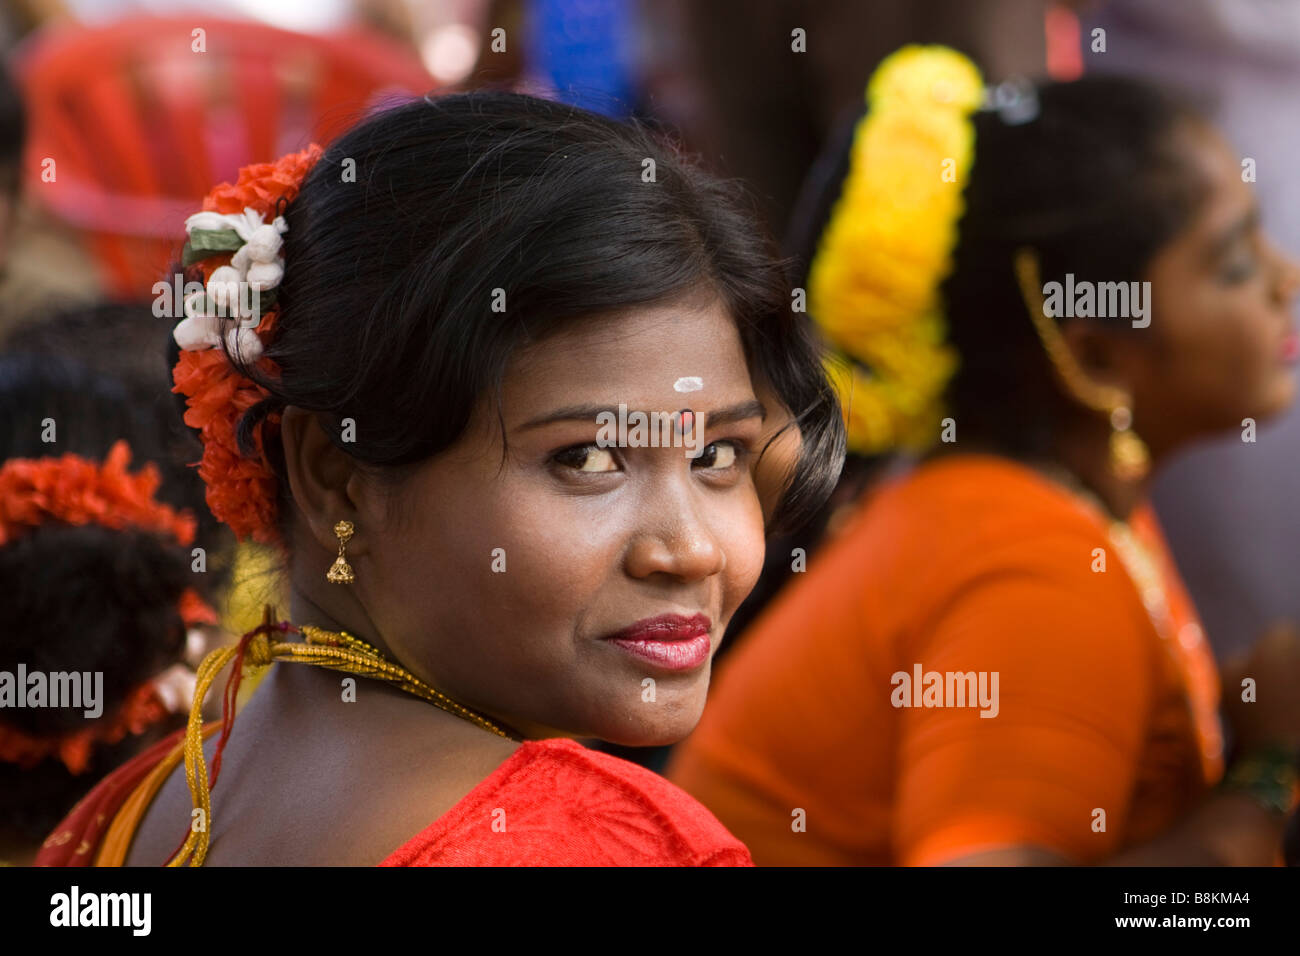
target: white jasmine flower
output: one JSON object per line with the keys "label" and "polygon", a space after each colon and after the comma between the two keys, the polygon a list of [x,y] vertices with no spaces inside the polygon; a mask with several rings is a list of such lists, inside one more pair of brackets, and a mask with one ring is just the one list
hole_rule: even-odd
{"label": "white jasmine flower", "polygon": [[[246,206],[241,214],[221,214],[209,211],[203,211],[192,215],[186,219],[185,226],[187,233],[197,230],[208,230],[213,231],[234,230],[246,243],[255,232],[264,225],[262,217],[254,210]],[[279,234],[288,230],[282,217],[276,217],[272,224]]]}
{"label": "white jasmine flower", "polygon": [[238,270],[241,274],[245,274],[252,261],[248,244],[246,243],[233,253],[230,266]]}
{"label": "white jasmine flower", "polygon": [[187,234],[191,233],[196,230],[209,231],[218,231],[235,229],[235,221],[243,223],[243,216],[221,214],[210,211],[203,211],[189,216],[184,223]]}
{"label": "white jasmine flower", "polygon": [[185,319],[176,326],[172,335],[182,349],[191,350],[219,347],[224,339],[230,351],[245,361],[254,361],[263,354],[262,342],[255,330],[262,320],[260,293],[278,287],[284,275],[284,258],[280,253],[283,243],[281,236],[289,230],[285,219],[279,215],[267,224],[254,209],[246,207],[241,214],[226,214],[204,211],[191,215],[185,222],[187,232],[232,230],[244,241],[232,254],[230,264],[216,267],[208,279],[205,292],[192,294],[184,302]]}
{"label": "white jasmine flower", "polygon": [[[264,224],[255,229],[241,250],[247,249],[253,261],[259,263],[270,263],[274,262],[282,246],[281,234],[274,224]],[[283,218],[278,218],[276,222],[283,222]]]}
{"label": "white jasmine flower", "polygon": [[186,296],[183,303],[183,309],[187,318],[215,315],[210,308],[206,291],[199,291]]}
{"label": "white jasmine flower", "polygon": [[284,270],[281,262],[256,262],[249,267],[247,274],[247,281],[252,288],[264,291],[278,286],[283,276]]}
{"label": "white jasmine flower", "polygon": [[219,347],[226,323],[220,317],[211,315],[196,315],[180,321],[173,331],[173,337],[179,347],[185,351],[195,351]]}
{"label": "white jasmine flower", "polygon": [[214,270],[208,281],[207,290],[210,299],[214,302],[219,315],[236,316],[240,314],[240,300],[241,286],[244,280],[239,271],[231,266],[221,266]]}
{"label": "white jasmine flower", "polygon": [[230,329],[226,334],[227,350],[245,362],[251,362],[257,360],[262,355],[263,349],[261,340],[256,331],[250,328],[239,327]]}

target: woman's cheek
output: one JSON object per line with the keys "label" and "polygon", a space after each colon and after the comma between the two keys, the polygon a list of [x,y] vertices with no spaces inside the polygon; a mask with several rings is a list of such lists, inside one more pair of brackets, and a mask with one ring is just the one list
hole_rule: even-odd
{"label": "woman's cheek", "polygon": [[751,493],[738,508],[733,521],[729,522],[723,544],[726,556],[724,609],[728,620],[757,584],[763,567],[766,543],[764,522],[761,505],[756,493]]}
{"label": "woman's cheek", "polygon": [[1249,309],[1242,309],[1229,316],[1229,327],[1234,330],[1236,340],[1215,351],[1221,362],[1225,356],[1235,356],[1236,362],[1225,368],[1225,388],[1239,396],[1238,402],[1225,402],[1225,407],[1238,407],[1243,397],[1249,407],[1238,409],[1246,416],[1268,415],[1275,411],[1278,403],[1279,386],[1284,385],[1287,371],[1280,352],[1279,322],[1264,306],[1260,305]]}
{"label": "woman's cheek", "polygon": [[614,542],[619,524],[617,517],[604,508],[594,513],[589,502],[555,497],[549,494],[531,495],[522,490],[502,512],[509,518],[498,528],[501,577],[506,578],[511,605],[520,610],[527,608],[533,613],[547,614],[556,611],[571,614],[573,602],[608,580],[610,567],[617,567],[618,554]]}

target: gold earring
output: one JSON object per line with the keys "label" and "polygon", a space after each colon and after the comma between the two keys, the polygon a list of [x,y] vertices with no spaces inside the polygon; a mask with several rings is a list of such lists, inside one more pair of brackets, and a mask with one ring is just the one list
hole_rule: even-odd
{"label": "gold earring", "polygon": [[1047,354],[1065,388],[1080,403],[1096,411],[1106,413],[1112,430],[1109,443],[1110,469],[1115,476],[1124,481],[1136,481],[1146,476],[1150,467],[1149,449],[1132,428],[1133,418],[1131,396],[1121,388],[1095,383],[1080,367],[1065,341],[1056,323],[1048,316],[1042,295],[1037,257],[1031,249],[1023,248],[1016,251],[1014,264],[1024,301]]}
{"label": "gold earring", "polygon": [[1150,460],[1149,451],[1145,443],[1132,429],[1132,410],[1127,404],[1120,404],[1112,408],[1110,414],[1111,433],[1109,445],[1111,471],[1118,478],[1125,481],[1135,481],[1144,478],[1150,470]]}
{"label": "gold earring", "polygon": [[346,560],[345,553],[346,544],[354,534],[354,525],[349,521],[341,520],[335,524],[333,531],[339,540],[339,551],[338,556],[327,573],[327,580],[332,583],[343,584],[352,584],[356,577],[353,570]]}

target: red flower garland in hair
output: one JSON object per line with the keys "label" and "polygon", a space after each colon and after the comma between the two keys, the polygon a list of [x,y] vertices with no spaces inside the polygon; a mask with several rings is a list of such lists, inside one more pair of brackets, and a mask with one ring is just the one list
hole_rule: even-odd
{"label": "red flower garland in hair", "polygon": [[47,736],[29,735],[15,728],[0,724],[0,762],[16,764],[24,769],[28,769],[55,755],[73,775],[79,775],[88,768],[93,748],[99,744],[111,745],[120,742],[128,733],[138,735],[167,716],[168,712],[153,684],[146,681],[132,689],[114,719],[94,721],[91,726],[79,731]]}
{"label": "red flower garland in hair", "polygon": [[[275,436],[281,416],[270,413],[252,435],[256,457],[244,457],[237,446],[236,429],[242,414],[268,396],[268,392],[236,369],[221,348],[183,350],[173,371],[174,391],[187,397],[186,424],[199,430],[204,449],[198,471],[206,485],[206,502],[215,517],[229,526],[240,539],[251,538],[265,544],[282,545],[276,523],[277,480],[264,455],[264,440]],[[250,210],[269,221],[275,218],[279,201],[293,202],[304,178],[323,152],[314,143],[301,152],[288,155],[275,162],[243,167],[235,184],[221,183],[203,201],[203,211],[237,215]],[[196,260],[206,286],[216,270],[232,262],[231,248]],[[255,327],[259,339],[268,342],[279,310],[273,304]],[[273,376],[279,371],[273,360],[265,359],[260,367]]]}
{"label": "red flower garland in hair", "polygon": [[51,518],[76,526],[93,523],[116,529],[132,527],[169,533],[183,546],[193,542],[197,520],[186,511],[178,512],[153,498],[162,481],[156,466],[150,462],[134,476],[126,471],[132,454],[126,440],[116,440],[102,465],[71,453],[58,458],[11,459],[0,468],[0,547]]}
{"label": "red flower garland in hair", "polygon": [[[152,462],[133,475],[126,470],[132,453],[124,440],[116,441],[102,464],[68,453],[59,458],[13,459],[0,466],[0,547],[53,519],[71,525],[96,524],[115,529],[136,528],[167,533],[183,546],[193,543],[197,523],[191,513],[175,510],[153,498],[162,480]],[[31,735],[0,723],[0,761],[30,767],[50,756],[58,756],[72,774],[86,770],[94,744],[118,742],[129,733],[138,734],[164,717],[168,712],[152,682],[144,682],[132,689],[114,718],[98,720],[83,730],[55,735]],[[182,594],[178,606],[184,624],[217,623],[217,614],[189,587]]]}

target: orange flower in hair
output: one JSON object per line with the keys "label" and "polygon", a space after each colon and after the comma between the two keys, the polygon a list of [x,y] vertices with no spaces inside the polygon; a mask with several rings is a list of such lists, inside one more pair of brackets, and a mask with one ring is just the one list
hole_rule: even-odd
{"label": "orange flower in hair", "polygon": [[[178,511],[154,499],[161,480],[157,467],[150,462],[133,475],[127,469],[132,455],[126,440],[116,440],[102,464],[70,453],[57,458],[11,459],[0,468],[0,547],[53,520],[70,525],[95,524],[114,529],[135,528],[167,534],[183,547],[193,543],[197,520],[187,511]],[[114,717],[95,721],[80,731],[49,735],[32,735],[0,722],[0,761],[31,767],[48,757],[57,756],[74,775],[85,771],[94,745],[118,743],[129,733],[138,735],[169,712],[152,682],[148,680],[132,689]],[[178,608],[183,624],[216,623],[217,613],[190,587],[181,592]]]}
{"label": "orange flower in hair", "polygon": [[51,518],[73,525],[98,524],[111,528],[135,527],[169,533],[183,545],[191,544],[196,530],[195,518],[187,512],[179,512],[153,499],[161,480],[156,466],[150,463],[133,476],[126,471],[132,454],[125,440],[116,441],[102,464],[68,453],[59,458],[13,459],[0,466],[0,547]]}
{"label": "orange flower in hair", "polygon": [[[275,162],[244,167],[234,184],[220,184],[203,201],[203,212],[190,217],[184,264],[198,263],[209,291],[186,301],[186,316],[174,333],[182,352],[173,372],[174,391],[187,396],[185,423],[199,430],[204,449],[198,472],[206,484],[206,501],[214,516],[229,526],[241,540],[249,538],[267,544],[282,544],[277,527],[276,478],[264,455],[264,441],[275,437],[280,415],[272,413],[252,432],[253,455],[245,458],[236,441],[237,426],[243,414],[270,394],[232,364],[226,349],[273,377],[280,371],[272,360],[261,358],[262,346],[271,339],[277,312],[273,297],[284,270],[278,236],[288,230],[278,211],[297,196],[301,183],[323,151],[314,144]],[[238,306],[228,319],[213,303],[225,304],[217,293],[232,277],[240,277],[259,293],[259,300],[270,306],[262,315],[243,313]],[[229,325],[229,318],[238,319],[238,327]]]}
{"label": "orange flower in hair", "polygon": [[0,762],[13,763],[27,770],[51,756],[57,757],[72,774],[82,774],[88,766],[95,745],[111,745],[120,742],[128,733],[138,735],[164,718],[168,712],[152,682],[145,682],[132,689],[115,717],[110,720],[97,720],[83,730],[48,736],[34,736],[0,724]]}
{"label": "orange flower in hair", "polygon": [[272,211],[282,196],[290,203],[295,198],[303,180],[321,154],[322,149],[314,144],[303,151],[287,155],[275,162],[250,165],[240,170],[235,184],[223,183],[214,188],[203,201],[202,210],[228,214],[239,214],[246,208],[252,208],[265,214]]}

